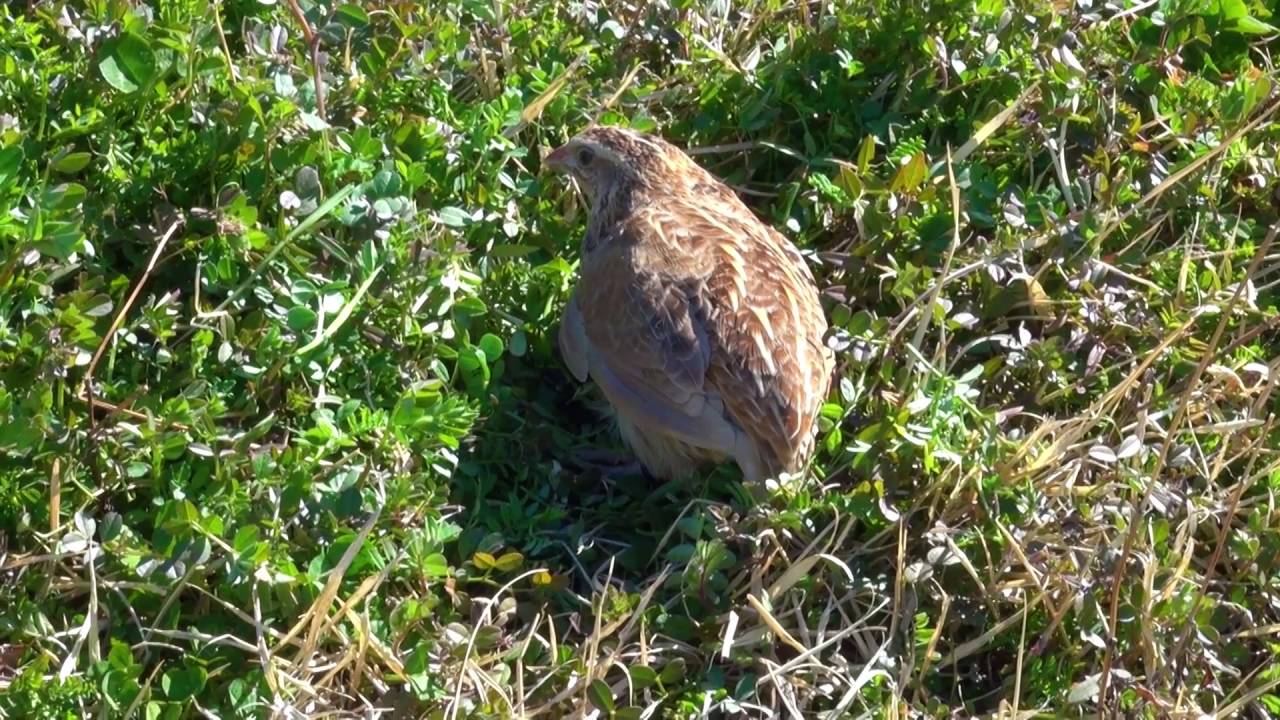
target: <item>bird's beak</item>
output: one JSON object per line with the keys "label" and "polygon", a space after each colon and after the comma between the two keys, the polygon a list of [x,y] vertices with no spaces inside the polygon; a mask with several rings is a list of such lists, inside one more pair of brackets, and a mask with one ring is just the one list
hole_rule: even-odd
{"label": "bird's beak", "polygon": [[554,150],[545,157],[543,163],[547,169],[559,172],[566,172],[569,167],[570,152],[567,145],[563,145]]}

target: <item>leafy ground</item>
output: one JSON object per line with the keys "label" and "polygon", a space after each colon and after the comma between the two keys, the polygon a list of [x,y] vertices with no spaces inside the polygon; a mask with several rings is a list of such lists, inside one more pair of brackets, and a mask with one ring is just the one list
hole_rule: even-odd
{"label": "leafy ground", "polygon": [[[977,716],[1263,717],[1280,714],[1280,490],[1278,249],[1267,229],[1277,221],[1276,30],[1262,0],[787,2],[368,3],[41,1],[0,5],[0,717],[571,716],[922,717]],[[557,316],[573,280],[584,209],[562,182],[540,174],[540,155],[594,120],[655,130],[690,150],[804,249],[822,283],[841,375],[829,398],[813,478],[753,505],[728,467],[664,487],[607,478],[584,458],[620,447],[591,389],[571,382],[554,349]]]}

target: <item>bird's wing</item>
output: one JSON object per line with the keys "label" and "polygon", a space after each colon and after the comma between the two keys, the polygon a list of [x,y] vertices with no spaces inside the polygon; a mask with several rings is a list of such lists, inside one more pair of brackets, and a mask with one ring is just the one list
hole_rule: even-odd
{"label": "bird's wing", "polygon": [[[812,288],[791,282],[783,265],[789,259],[770,255],[750,257],[749,262],[771,273],[756,275],[744,283],[748,292],[735,311],[727,303],[718,326],[725,351],[709,370],[707,383],[721,391],[729,417],[753,438],[769,471],[796,470],[796,460],[807,454],[816,413],[828,389],[831,367],[820,337],[825,328]],[[807,293],[813,293],[815,302],[810,303]]]}
{"label": "bird's wing", "polygon": [[708,275],[703,301],[707,306],[708,334],[715,338],[717,351],[707,369],[706,388],[722,397],[728,417],[752,439],[768,472],[794,468],[796,459],[806,454],[816,414],[830,385],[831,357],[821,340],[827,326],[810,273],[792,244],[774,230],[758,220],[743,206],[731,204],[726,212],[716,212],[697,197],[673,199],[666,206],[673,220],[680,219],[686,237],[682,243]]}
{"label": "bird's wing", "polygon": [[660,249],[666,240],[636,236],[662,229],[639,222],[620,229],[616,239],[598,251],[585,270],[576,293],[587,341],[591,375],[617,409],[638,424],[661,429],[692,445],[731,454],[740,435],[724,417],[722,400],[706,390],[705,381],[712,354],[712,339],[708,337],[706,310],[701,301],[705,293],[705,281],[663,260]]}
{"label": "bird's wing", "polygon": [[562,318],[558,336],[558,340],[562,356],[571,373],[580,382],[585,382],[588,377],[589,350],[582,315],[577,303],[578,293],[576,289],[568,301]]}

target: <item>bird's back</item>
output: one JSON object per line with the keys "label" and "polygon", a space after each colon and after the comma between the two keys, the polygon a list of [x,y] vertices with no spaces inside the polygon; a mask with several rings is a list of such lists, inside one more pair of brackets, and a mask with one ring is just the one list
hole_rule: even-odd
{"label": "bird's back", "polygon": [[562,326],[560,345],[572,371],[582,380],[589,374],[608,396],[630,445],[650,468],[671,476],[708,457],[734,457],[749,481],[800,470],[812,451],[817,417],[830,383],[834,358],[822,341],[827,327],[813,277],[794,245],[756,217],[728,187],[673,146],[657,138],[628,131],[600,128],[584,133],[608,164],[609,173],[597,175],[579,282]]}
{"label": "bird's back", "polygon": [[[672,302],[668,296],[655,302],[636,303],[637,293],[651,297],[657,293],[677,294],[689,304],[689,320],[705,334],[706,358],[702,389],[721,398],[724,415],[754,443],[765,476],[799,469],[812,449],[814,424],[830,382],[832,359],[822,340],[827,327],[811,274],[790,242],[755,217],[727,187],[709,178],[683,189],[671,188],[637,204],[621,224],[611,250],[584,269],[583,286],[600,288],[599,307],[653,307]],[[667,371],[685,366],[689,360],[678,355],[700,352],[692,343],[679,343],[665,351],[677,356],[669,359]],[[643,327],[648,318],[636,318],[637,327]]]}

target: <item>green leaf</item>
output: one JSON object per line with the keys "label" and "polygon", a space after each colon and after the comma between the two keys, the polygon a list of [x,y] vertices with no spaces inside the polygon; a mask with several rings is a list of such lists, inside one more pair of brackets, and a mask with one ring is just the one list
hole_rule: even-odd
{"label": "green leaf", "polygon": [[198,694],[204,689],[207,679],[207,672],[201,667],[186,667],[181,669],[170,670],[163,675],[161,681],[161,687],[168,699],[175,701],[186,700]]}
{"label": "green leaf", "polygon": [[21,146],[16,145],[0,149],[0,187],[7,187],[12,180],[16,177],[20,170],[21,164],[24,157],[24,153]]}
{"label": "green leaf", "polygon": [[425,558],[422,565],[422,571],[426,576],[434,578],[442,578],[449,576],[449,568],[447,560],[443,554],[437,553],[433,553]]}
{"label": "green leaf", "polygon": [[849,198],[856,199],[863,195],[864,186],[857,171],[845,164],[838,165],[838,185],[845,193]]}
{"label": "green leaf", "polygon": [[705,523],[702,517],[698,516],[684,517],[676,523],[677,528],[685,535],[690,538],[696,540],[701,536]]}
{"label": "green leaf", "polygon": [[1254,35],[1266,35],[1278,32],[1277,28],[1253,16],[1250,12],[1245,0],[1220,0],[1220,16],[1225,20],[1227,27],[1243,34]]}
{"label": "green leaf", "polygon": [[492,554],[481,551],[476,551],[472,557],[472,561],[476,568],[482,571],[486,571],[492,569],[496,566],[496,560]]}
{"label": "green leaf", "polygon": [[103,77],[111,86],[124,93],[132,93],[153,80],[157,71],[155,55],[146,40],[131,33],[126,33],[104,43],[101,51],[102,58],[97,65]]}
{"label": "green leaf", "polygon": [[597,679],[588,688],[588,698],[595,707],[602,712],[611,715],[615,712],[615,705],[610,688],[603,680]]}
{"label": "green leaf", "polygon": [[481,625],[475,633],[475,647],[481,651],[487,651],[496,647],[502,638],[502,633],[501,629],[493,625]]}
{"label": "green leaf", "polygon": [[870,164],[874,158],[876,144],[874,135],[867,135],[864,139],[860,147],[857,160],[857,163],[860,174],[865,175],[869,168]]}
{"label": "green leaf", "polygon": [[125,707],[129,706],[136,695],[139,687],[137,678],[141,669],[136,669],[126,673],[113,670],[109,670],[102,674],[100,680],[100,686],[103,698],[106,700],[108,708],[118,714],[122,714]]}
{"label": "green leaf", "polygon": [[361,27],[368,25],[370,19],[367,13],[359,6],[355,4],[344,4],[337,9],[336,16],[339,20],[345,24]]}
{"label": "green leaf", "polygon": [[485,353],[479,348],[472,346],[467,346],[458,351],[458,367],[469,390],[474,396],[483,392],[489,384],[491,377],[491,372]]}
{"label": "green leaf", "polygon": [[836,453],[842,445],[843,436],[841,431],[838,427],[833,429],[826,437],[824,441],[824,447],[828,453]]}
{"label": "green leaf", "polygon": [[918,188],[926,179],[927,169],[927,162],[923,152],[916,152],[906,164],[901,166],[895,174],[890,186],[890,192],[911,192]]}
{"label": "green leaf", "polygon": [[441,208],[438,214],[440,222],[450,227],[462,227],[470,223],[470,216],[463,210],[459,208],[451,206]]}
{"label": "green leaf", "polygon": [[244,554],[250,551],[256,550],[259,543],[259,532],[256,526],[248,525],[237,531],[233,539],[232,545],[237,554]]}
{"label": "green leaf", "polygon": [[53,168],[57,172],[67,174],[73,174],[82,170],[88,165],[92,158],[91,153],[85,152],[75,152],[66,154],[55,162]]}
{"label": "green leaf", "polygon": [[136,665],[130,646],[126,643],[118,639],[112,638],[107,660],[110,667],[117,670],[124,671],[128,671],[134,669]]}
{"label": "green leaf", "polygon": [[665,664],[659,674],[659,680],[664,686],[668,686],[678,682],[684,678],[687,668],[687,664],[684,658],[677,657]]}
{"label": "green leaf", "polygon": [[658,680],[658,672],[647,666],[639,665],[629,668],[632,689],[637,692],[654,685]]}
{"label": "green leaf", "polygon": [[398,194],[401,184],[400,176],[392,170],[381,170],[375,176],[372,182],[371,187],[374,197],[385,198]]}
{"label": "green leaf", "polygon": [[77,223],[58,221],[51,221],[44,224],[43,238],[33,246],[40,252],[64,262],[70,259],[71,254],[80,252],[83,248],[84,235]]}
{"label": "green leaf", "polygon": [[1280,31],[1277,27],[1260,20],[1252,16],[1247,16],[1236,19],[1233,24],[1233,29],[1242,34],[1251,35],[1270,35],[1275,34]]}
{"label": "green leaf", "polygon": [[122,516],[116,512],[109,512],[104,516],[102,524],[99,529],[100,538],[102,542],[109,542],[119,536],[121,530],[123,526]]}
{"label": "green leaf", "polygon": [[508,346],[508,350],[513,357],[523,357],[526,353],[528,348],[527,341],[527,337],[523,330],[517,330],[512,336]]}
{"label": "green leaf", "polygon": [[138,89],[138,85],[131,81],[119,64],[117,59],[113,56],[107,56],[99,64],[99,69],[106,82],[122,92],[131,93]]}
{"label": "green leaf", "polygon": [[855,336],[859,336],[866,332],[871,327],[872,321],[872,316],[865,310],[860,310],[852,315],[846,327],[849,332]]}
{"label": "green leaf", "polygon": [[287,314],[287,323],[289,328],[295,332],[299,332],[314,329],[317,321],[317,313],[309,307],[301,305],[291,307]]}
{"label": "green leaf", "polygon": [[367,275],[375,271],[379,258],[379,254],[377,248],[371,239],[362,246],[360,257],[361,270]]}
{"label": "green leaf", "polygon": [[74,182],[69,183],[63,183],[45,190],[42,195],[41,200],[42,207],[49,210],[68,210],[77,207],[88,194],[84,186]]}
{"label": "green leaf", "polygon": [[480,340],[478,346],[483,352],[487,361],[490,363],[497,361],[501,356],[503,351],[503,343],[501,339],[493,334],[487,332]]}
{"label": "green leaf", "polygon": [[678,564],[687,563],[692,557],[696,547],[691,543],[681,543],[669,549],[666,553],[666,559],[670,562]]}

